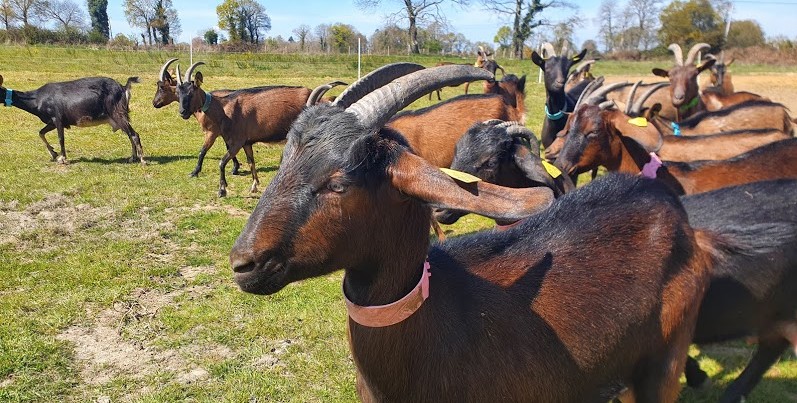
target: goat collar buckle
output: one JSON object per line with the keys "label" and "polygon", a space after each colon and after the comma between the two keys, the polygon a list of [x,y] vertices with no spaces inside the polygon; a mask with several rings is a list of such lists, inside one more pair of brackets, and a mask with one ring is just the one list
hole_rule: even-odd
{"label": "goat collar buckle", "polygon": [[343,291],[349,317],[354,321],[359,324],[366,327],[387,327],[402,322],[408,318],[418,310],[429,296],[429,279],[431,275],[429,263],[427,259],[424,263],[421,278],[418,283],[406,296],[395,302],[386,305],[372,306],[359,306],[350,301]]}
{"label": "goat collar buckle", "polygon": [[211,100],[211,94],[208,92],[206,92],[205,95],[205,100],[201,108],[202,113],[206,113],[208,110],[210,106]]}
{"label": "goat collar buckle", "polygon": [[550,114],[546,103],[545,107],[545,111],[546,117],[550,120],[558,120],[564,117],[565,115],[564,108],[559,110],[558,112],[554,114]]}
{"label": "goat collar buckle", "polygon": [[7,107],[11,107],[12,105],[12,96],[13,90],[9,89],[6,89],[6,96],[4,101],[4,105]]}
{"label": "goat collar buckle", "polygon": [[657,170],[662,166],[662,162],[655,152],[650,152],[650,161],[644,164],[640,173],[641,176],[652,179],[657,179]]}

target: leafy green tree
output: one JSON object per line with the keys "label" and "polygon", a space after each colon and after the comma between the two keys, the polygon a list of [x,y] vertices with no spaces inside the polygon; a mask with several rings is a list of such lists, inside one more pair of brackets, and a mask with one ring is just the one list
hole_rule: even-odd
{"label": "leafy green tree", "polygon": [[658,32],[661,43],[665,46],[671,43],[677,43],[683,46],[690,46],[695,43],[705,42],[717,49],[721,44],[723,36],[722,18],[717,14],[709,0],[692,0],[684,1],[676,0],[663,9],[660,16],[661,27]]}
{"label": "leafy green tree", "polygon": [[110,31],[109,18],[107,12],[108,0],[87,0],[87,5],[91,26],[91,32],[99,35],[107,41],[110,37]]}
{"label": "leafy green tree", "polygon": [[481,0],[482,5],[488,10],[500,14],[509,16],[513,19],[512,32],[512,51],[517,58],[522,59],[524,55],[524,44],[531,36],[535,29],[541,26],[548,26],[554,24],[550,21],[542,16],[543,12],[552,8],[569,8],[573,5],[564,0]]}
{"label": "leafy green tree", "polygon": [[230,35],[230,41],[235,42],[249,42],[255,44],[260,42],[261,36],[271,29],[271,21],[263,6],[254,0],[226,0],[216,8],[220,28],[227,31]]}
{"label": "leafy green tree", "polygon": [[329,42],[331,47],[341,53],[347,52],[351,49],[356,49],[357,43],[357,38],[362,36],[352,25],[337,23],[329,27]]}
{"label": "leafy green tree", "polygon": [[512,29],[508,26],[501,26],[497,32],[493,40],[493,41],[499,45],[499,49],[502,50],[509,49],[512,42]]}
{"label": "leafy green tree", "polygon": [[737,21],[733,21],[731,24],[726,43],[726,47],[742,47],[761,46],[765,45],[765,40],[764,33],[759,24],[754,20],[741,20]]}
{"label": "leafy green tree", "polygon": [[204,40],[206,44],[213,45],[217,45],[218,43],[219,36],[217,32],[213,29],[208,29],[203,35]]}

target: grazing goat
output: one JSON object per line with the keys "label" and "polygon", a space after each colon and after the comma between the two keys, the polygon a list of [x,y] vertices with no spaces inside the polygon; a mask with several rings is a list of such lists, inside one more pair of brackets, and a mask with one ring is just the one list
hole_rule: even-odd
{"label": "grazing goat", "polygon": [[[131,84],[140,82],[138,77],[129,77],[124,87],[111,78],[101,77],[92,77],[63,82],[48,83],[35,90],[29,91],[16,91],[3,87],[3,78],[0,74],[0,94],[6,107],[14,106],[38,117],[46,126],[39,131],[39,136],[44,143],[52,160],[63,164],[67,163],[64,134],[64,130],[72,126],[83,127],[93,126],[107,123],[111,125],[114,132],[120,129],[127,134],[131,144],[132,152],[129,162],[140,160],[141,164],[146,164],[144,157],[139,135],[130,124],[129,113],[129,105]],[[46,139],[45,134],[55,129],[57,131],[60,147],[60,155],[58,155]]]}
{"label": "grazing goat", "polygon": [[225,197],[227,184],[225,173],[226,164],[242,147],[246,155],[253,180],[250,192],[257,192],[258,178],[253,155],[252,145],[257,142],[276,142],[284,140],[290,126],[304,107],[312,90],[304,87],[274,86],[258,87],[234,91],[224,96],[217,96],[202,89],[203,77],[201,72],[197,72],[192,81],[192,75],[195,68],[204,63],[196,62],[186,71],[184,79],[180,76],[179,65],[177,67],[177,93],[179,100],[179,113],[183,119],[187,119],[192,115],[201,111],[207,118],[199,121],[203,131],[213,131],[218,133],[229,147],[219,164],[220,174],[219,197]]}
{"label": "grazing goat", "polygon": [[[505,122],[498,119],[474,124],[456,143],[454,157],[450,168],[470,174],[492,184],[513,188],[544,186],[551,188],[556,196],[575,188],[566,176],[561,174],[554,178],[548,173],[539,155],[540,148],[537,138],[529,129],[517,122]],[[452,224],[466,213],[461,211],[437,210],[434,217],[441,224]]]}
{"label": "grazing goat", "polygon": [[[153,107],[157,109],[161,108],[178,101],[177,90],[177,80],[168,71],[168,67],[179,59],[173,58],[166,61],[160,70],[159,79],[156,84],[156,92],[153,98]],[[218,132],[210,130],[204,130],[204,141],[199,153],[197,164],[193,171],[188,176],[196,178],[201,171],[205,155],[215,142],[219,134]],[[235,156],[232,157],[233,166],[231,174],[238,175],[240,166],[239,162]],[[206,127],[201,123],[207,116],[198,110],[193,116],[200,122],[200,127]],[[233,90],[217,90],[210,93],[213,95],[224,96],[228,94]],[[230,146],[227,146],[228,151]]]}
{"label": "grazing goat", "polygon": [[[794,294],[797,289],[797,180],[777,180],[730,187],[681,199],[692,227],[723,234],[726,240],[745,238],[751,243],[758,243],[756,248],[727,248],[712,271],[711,282],[700,307],[694,342],[700,344],[720,342],[755,335],[759,341],[755,353],[744,370],[731,384],[720,399],[722,403],[741,402],[757,384],[765,373],[790,345],[797,350],[797,299]],[[687,382],[692,386],[700,386],[708,377],[691,358],[687,365]]]}
{"label": "grazing goat", "polygon": [[736,60],[733,58],[726,64],[724,61],[724,51],[721,51],[719,59],[716,59],[715,55],[707,54],[705,58],[708,58],[717,60],[714,65],[710,67],[709,83],[710,85],[704,88],[704,91],[709,91],[718,93],[722,95],[730,95],[735,93],[731,75],[726,69]]}
{"label": "grazing goat", "polygon": [[564,47],[560,56],[556,56],[553,46],[549,43],[544,43],[544,47],[547,58],[543,58],[536,51],[532,51],[532,62],[538,66],[543,72],[546,91],[545,117],[540,137],[544,147],[548,147],[554,140],[556,135],[564,126],[567,116],[571,112],[577,100],[589,82],[583,81],[568,92],[565,91],[565,84],[568,78],[570,68],[586,55],[587,49],[583,49],[580,53],[571,58],[567,56],[567,51]]}
{"label": "grazing goat", "polygon": [[703,43],[695,44],[689,51],[686,59],[684,62],[682,48],[677,44],[673,43],[668,47],[674,54],[677,65],[668,70],[657,68],[652,69],[653,74],[662,77],[669,78],[670,84],[670,93],[672,105],[676,108],[676,116],[675,121],[678,122],[698,112],[705,110],[705,106],[700,98],[697,77],[704,70],[709,68],[716,63],[715,59],[708,58],[698,66],[694,66],[695,58],[700,51],[711,48],[709,44]]}
{"label": "grazing goat", "polygon": [[[291,282],[323,275],[344,267],[343,291],[349,311],[348,334],[357,376],[358,393],[363,401],[535,401],[556,402],[595,401],[604,387],[619,382],[629,384],[640,401],[674,402],[711,261],[710,254],[700,246],[706,235],[692,230],[677,198],[662,185],[643,178],[615,174],[558,199],[549,209],[553,194],[547,188],[509,189],[482,182],[458,183],[412,152],[400,134],[383,126],[392,114],[432,89],[480,76],[474,67],[446,66],[413,73],[350,102],[314,106],[304,111],[291,129],[279,169],[229,253],[235,281],[245,293],[274,294]],[[462,210],[506,220],[528,219],[504,232],[486,232],[460,237],[429,247],[430,206]]]}
{"label": "grazing goat", "polygon": [[[464,95],[458,96],[429,107],[399,113],[388,122],[387,126],[401,133],[408,141],[415,153],[439,167],[449,167],[453,161],[455,144],[473,124],[493,119],[508,121],[518,121],[525,125],[525,76],[518,78],[510,73],[490,90],[494,93]],[[492,75],[485,71],[485,76]]]}

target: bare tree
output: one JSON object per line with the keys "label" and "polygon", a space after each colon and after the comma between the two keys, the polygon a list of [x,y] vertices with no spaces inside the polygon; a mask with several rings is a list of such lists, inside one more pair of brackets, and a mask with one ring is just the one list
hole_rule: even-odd
{"label": "bare tree", "polygon": [[599,6],[598,15],[596,19],[599,26],[599,32],[601,40],[602,41],[607,52],[613,52],[615,47],[618,33],[618,24],[616,12],[618,5],[617,0],[603,0]]}
{"label": "bare tree", "polygon": [[17,18],[14,8],[9,0],[0,0],[0,19],[2,22],[6,31],[10,29],[12,22]]}
{"label": "bare tree", "polygon": [[297,36],[300,46],[300,50],[303,51],[305,50],[305,43],[309,36],[311,28],[307,24],[302,24],[293,30],[293,33]]}
{"label": "bare tree", "polygon": [[542,26],[550,26],[554,23],[540,15],[547,9],[552,8],[574,8],[572,4],[565,0],[481,0],[483,7],[489,11],[512,18],[513,22],[512,29],[512,46],[513,52],[517,58],[523,59],[523,50],[526,40],[530,38],[535,28]]}
{"label": "bare tree", "polygon": [[319,41],[320,51],[323,52],[328,50],[329,44],[329,34],[330,26],[327,24],[319,24],[315,29],[315,34]]}
{"label": "bare tree", "polygon": [[84,12],[79,5],[70,0],[50,0],[39,3],[37,12],[42,18],[54,21],[59,28],[65,31],[83,29],[85,24]]}
{"label": "bare tree", "polygon": [[[392,21],[396,20],[401,16],[407,19],[409,23],[408,29],[409,45],[408,51],[416,54],[420,53],[420,49],[418,39],[418,25],[434,22],[441,22],[446,20],[440,12],[439,5],[447,0],[394,0],[393,2],[402,4],[402,9],[393,13],[388,16],[388,21]],[[355,5],[359,8],[367,11],[376,9],[384,1],[380,0],[355,0]],[[462,5],[468,4],[468,0],[450,0],[451,2]]]}
{"label": "bare tree", "polygon": [[14,13],[17,17],[17,19],[21,21],[24,27],[30,26],[38,17],[37,13],[38,9],[38,4],[42,0],[9,0]]}
{"label": "bare tree", "polygon": [[625,15],[628,16],[630,33],[633,38],[633,42],[629,45],[637,49],[648,50],[656,41],[656,37],[658,18],[660,11],[661,0],[629,0],[625,8]]}

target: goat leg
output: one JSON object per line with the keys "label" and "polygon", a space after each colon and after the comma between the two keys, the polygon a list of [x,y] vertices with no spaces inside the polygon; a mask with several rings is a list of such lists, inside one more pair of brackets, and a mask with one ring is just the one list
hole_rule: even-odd
{"label": "goat leg", "polygon": [[720,400],[720,403],[724,403],[741,402],[760,381],[765,372],[777,361],[780,356],[789,346],[790,342],[779,337],[774,340],[760,340],[758,347],[753,357],[741,374],[726,390]]}
{"label": "goat leg", "polygon": [[250,144],[248,145],[244,145],[243,148],[247,158],[247,162],[249,163],[251,173],[253,180],[253,182],[250,189],[250,193],[257,193],[258,191],[257,187],[259,184],[259,180],[257,174],[253,153],[252,145]]}
{"label": "goat leg", "polygon": [[688,355],[685,370],[685,375],[688,386],[692,388],[703,388],[710,384],[710,380],[707,374],[700,368],[699,364],[695,358]]}
{"label": "goat leg", "polygon": [[59,164],[67,164],[68,162],[66,157],[65,144],[64,131],[64,127],[60,125],[56,126],[61,153],[56,159]]}
{"label": "goat leg", "polygon": [[144,156],[139,134],[133,129],[129,122],[129,118],[125,115],[111,117],[112,123],[112,127],[121,129],[128,137],[131,144],[131,156],[127,161],[131,163],[138,159],[142,165],[147,165]]}
{"label": "goat leg", "polygon": [[40,130],[39,135],[41,139],[44,143],[50,155],[52,161],[56,161],[57,154],[54,149],[49,143],[46,139],[45,134],[55,129],[55,126],[52,124],[48,124]]}
{"label": "goat leg", "polygon": [[220,181],[218,193],[218,197],[224,197],[228,194],[226,190],[227,184],[226,177],[225,173],[226,165],[231,158],[231,150],[228,150],[221,159],[219,164],[220,174]]}

